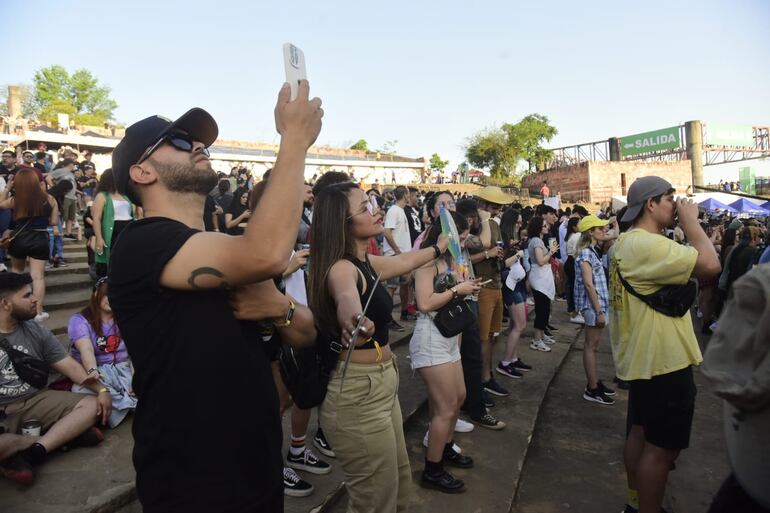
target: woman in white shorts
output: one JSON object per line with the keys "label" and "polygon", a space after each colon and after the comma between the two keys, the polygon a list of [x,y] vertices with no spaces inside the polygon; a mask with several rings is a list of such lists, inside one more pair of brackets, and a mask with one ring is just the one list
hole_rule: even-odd
{"label": "woman in white shorts", "polygon": [[[427,386],[431,420],[428,445],[421,485],[447,493],[456,493],[464,491],[464,483],[444,470],[444,464],[462,468],[469,468],[474,464],[472,459],[455,451],[453,447],[452,433],[466,394],[459,350],[460,336],[444,337],[438,330],[433,321],[436,311],[456,297],[477,293],[480,289],[479,280],[467,280],[453,272],[451,255],[447,253],[415,271],[415,288],[418,317],[410,343],[411,365],[420,375]],[[425,236],[421,247],[430,247],[436,243],[441,231],[441,224],[435,221]],[[469,227],[466,218],[451,212],[459,233],[461,245],[468,235]]]}

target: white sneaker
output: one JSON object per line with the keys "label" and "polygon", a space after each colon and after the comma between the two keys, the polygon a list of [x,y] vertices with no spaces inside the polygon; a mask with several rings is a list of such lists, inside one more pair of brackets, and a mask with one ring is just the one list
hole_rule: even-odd
{"label": "white sneaker", "polygon": [[[429,439],[429,431],[426,431],[426,432],[423,439],[423,445],[426,449],[428,447]],[[462,451],[460,447],[455,443],[453,443],[453,449],[456,453],[461,454]]]}
{"label": "white sneaker", "polygon": [[531,306],[534,306],[535,304],[535,302],[533,298],[532,297],[528,297],[526,301],[527,304]]}
{"label": "white sneaker", "polygon": [[577,324],[585,324],[585,320],[580,312],[579,311],[576,315],[570,318],[570,322]]}
{"label": "white sneaker", "polygon": [[7,272],[7,267],[4,263],[0,263],[0,272]]}
{"label": "white sneaker", "polygon": [[555,343],[555,339],[549,336],[544,334],[543,337],[542,341],[546,343],[547,344],[551,345]]}
{"label": "white sneaker", "polygon": [[454,430],[455,432],[464,433],[472,432],[475,427],[473,424],[462,419],[458,418]]}
{"label": "white sneaker", "polygon": [[530,348],[534,350],[545,352],[549,352],[553,349],[549,346],[542,340],[532,340],[534,341],[530,344]]}
{"label": "white sneaker", "polygon": [[39,322],[39,323],[44,321],[48,319],[50,316],[47,312],[41,312],[35,316],[34,321]]}

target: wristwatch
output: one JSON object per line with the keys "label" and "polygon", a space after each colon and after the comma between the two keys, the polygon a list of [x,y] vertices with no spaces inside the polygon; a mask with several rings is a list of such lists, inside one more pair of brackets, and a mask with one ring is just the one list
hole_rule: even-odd
{"label": "wristwatch", "polygon": [[296,305],[293,300],[289,298],[289,307],[284,321],[276,322],[271,323],[276,327],[287,327],[291,325],[292,320],[294,313],[296,309]]}

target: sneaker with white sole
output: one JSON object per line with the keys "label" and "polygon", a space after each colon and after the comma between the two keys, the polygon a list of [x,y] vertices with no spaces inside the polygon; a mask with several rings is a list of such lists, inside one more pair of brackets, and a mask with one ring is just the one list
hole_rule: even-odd
{"label": "sneaker with white sole", "polygon": [[[424,436],[422,443],[425,448],[427,448],[429,443],[429,430],[427,430]],[[452,448],[456,453],[461,454],[462,450],[457,444],[453,442]]]}
{"label": "sneaker with white sole", "polygon": [[592,390],[586,387],[584,391],[583,398],[588,401],[597,403],[605,405],[612,405],[616,402],[609,397],[599,388]]}
{"label": "sneaker with white sole", "polygon": [[549,352],[553,349],[549,346],[542,340],[533,340],[531,344],[530,345],[530,349],[531,349],[544,352]]}
{"label": "sneaker with white sole", "polygon": [[513,363],[508,363],[508,365],[504,365],[501,361],[495,369],[496,372],[510,378],[519,379],[523,377],[523,374],[516,369],[513,365]]}
{"label": "sneaker with white sole", "polygon": [[577,324],[585,324],[585,320],[582,315],[582,314],[578,312],[575,316],[571,317],[569,322]]}
{"label": "sneaker with white sole", "polygon": [[299,455],[295,456],[289,451],[286,458],[287,466],[294,469],[321,475],[330,473],[332,469],[331,465],[318,458],[309,448],[307,448]]}
{"label": "sneaker with white sole", "polygon": [[322,454],[326,456],[331,458],[335,458],[336,456],[331,446],[327,440],[321,428],[319,427],[316,432],[314,438],[314,444]]}
{"label": "sneaker with white sole", "polygon": [[468,433],[473,431],[475,427],[472,423],[466,421],[460,418],[458,418],[455,425],[454,431],[460,433]]}
{"label": "sneaker with white sole", "polygon": [[294,497],[305,497],[310,495],[313,493],[314,489],[313,485],[301,479],[293,469],[284,466],[283,473],[284,495]]}
{"label": "sneaker with white sole", "polygon": [[552,345],[556,342],[555,339],[548,335],[544,334],[542,340],[547,344]]}

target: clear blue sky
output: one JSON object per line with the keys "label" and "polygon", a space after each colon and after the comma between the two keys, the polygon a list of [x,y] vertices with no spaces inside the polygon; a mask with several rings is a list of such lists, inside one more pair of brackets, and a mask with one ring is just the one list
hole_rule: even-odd
{"label": "clear blue sky", "polygon": [[222,138],[276,141],[271,112],[283,77],[281,44],[290,40],[305,50],[312,93],[323,98],[326,117],[319,143],[340,146],[365,138],[375,149],[388,140],[398,140],[397,152],[414,157],[438,153],[455,167],[463,158],[463,143],[475,131],[504,122],[515,122],[533,111],[548,116],[560,132],[551,147],[586,142],[671,126],[690,120],[770,125],[770,61],[766,54],[770,3],[765,0],[643,1],[494,1],[286,2],[262,1],[50,1],[2,0],[5,23],[0,33],[0,49],[4,58],[0,83],[30,83],[34,70],[57,63],[71,71],[85,66],[111,88],[118,105],[116,120],[129,124],[155,112],[174,118],[192,106],[204,107],[216,116]]}

